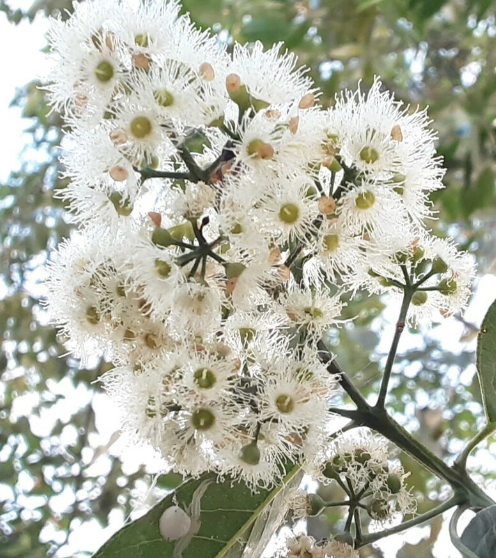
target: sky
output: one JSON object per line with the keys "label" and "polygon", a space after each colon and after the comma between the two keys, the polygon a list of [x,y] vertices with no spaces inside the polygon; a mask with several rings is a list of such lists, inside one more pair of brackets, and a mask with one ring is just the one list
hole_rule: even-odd
{"label": "sky", "polygon": [[[32,25],[25,21],[17,26],[9,24],[4,16],[0,13],[0,52],[12,54],[2,57],[2,83],[0,87],[0,143],[2,147],[0,158],[0,181],[6,181],[10,171],[17,168],[16,162],[25,142],[23,131],[29,126],[29,121],[21,120],[21,109],[8,107],[17,89],[46,71],[47,65],[43,55],[40,51],[45,45],[45,34],[48,22],[42,17],[38,17]],[[108,537],[109,533],[117,529],[122,521],[122,517],[111,517],[108,529],[102,530],[90,522],[75,532],[70,540],[73,549],[85,547],[94,551]],[[467,321],[479,325],[494,296],[496,289],[496,276],[486,275],[479,280],[477,291],[470,307],[465,316]],[[116,412],[109,412],[109,402],[104,395],[99,395],[93,402],[96,412],[99,437],[93,444],[104,446],[117,430]],[[434,335],[441,340],[445,348],[453,350],[453,343],[458,341],[463,335],[464,326],[458,320],[450,319],[437,329]],[[381,545],[386,551],[386,558],[394,556],[402,541],[415,542],[427,534],[427,529],[413,529],[405,535],[392,537]],[[458,558],[459,554],[454,550],[448,551],[446,526],[437,545],[441,558]],[[386,311],[385,318],[393,325],[397,309],[389,307]],[[131,471],[137,465],[129,450],[124,457]],[[402,349],[415,343],[418,336],[406,335]],[[33,1],[23,0],[9,3],[15,7],[29,6]],[[118,444],[112,451],[123,451]],[[81,394],[74,393],[72,397],[79,398]],[[71,397],[67,397],[67,404],[70,405]],[[105,467],[105,461],[99,465]],[[91,547],[86,546],[91,540]],[[143,499],[147,498],[144,492]]]}

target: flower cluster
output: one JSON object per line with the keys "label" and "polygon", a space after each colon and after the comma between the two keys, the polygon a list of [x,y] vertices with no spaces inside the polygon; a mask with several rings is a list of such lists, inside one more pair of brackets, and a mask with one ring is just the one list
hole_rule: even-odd
{"label": "flower cluster", "polygon": [[378,79],[369,92],[344,93],[328,111],[318,105],[318,92],[292,55],[281,51],[281,44],[265,51],[258,43],[249,48],[235,44],[230,55],[209,33],[197,31],[175,2],[92,0],[76,4],[74,14],[66,20],[54,20],[49,36],[54,64],[47,87],[53,107],[63,113],[67,125],[63,161],[67,186],[58,194],[67,203],[79,227],[78,233],[62,244],[49,267],[49,309],[69,347],[79,358],[102,355],[116,366],[102,378],[107,391],[122,409],[123,428],[135,441],[151,443],[176,470],[192,476],[210,470],[242,479],[252,486],[269,486],[283,475],[286,461],[300,459],[308,447],[321,447],[332,430],[329,402],[336,392],[336,382],[319,359],[319,342],[324,332],[340,323],[343,291],[402,292],[402,281],[418,283],[412,319],[431,318],[435,312],[453,313],[466,303],[472,271],[471,262],[448,242],[430,237],[422,221],[431,215],[428,193],[441,188],[442,173],[425,112],[410,112],[381,89]]}
{"label": "flower cluster", "polygon": [[305,536],[299,536],[288,541],[287,546],[287,552],[284,558],[359,558],[359,554],[352,546],[347,543],[342,541],[334,540],[322,544],[318,544],[313,537]]}

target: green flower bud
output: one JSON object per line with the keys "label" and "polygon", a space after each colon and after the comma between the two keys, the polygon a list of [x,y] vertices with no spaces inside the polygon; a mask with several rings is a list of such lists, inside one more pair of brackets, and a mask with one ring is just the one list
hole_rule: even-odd
{"label": "green flower bud", "polygon": [[394,474],[389,474],[386,483],[389,489],[392,494],[397,494],[401,489],[402,484],[399,476]]}
{"label": "green flower bud", "polygon": [[169,247],[174,244],[174,240],[170,233],[167,230],[160,227],[158,227],[153,231],[151,239],[153,243],[157,246],[164,247]]}
{"label": "green flower bud", "polygon": [[133,205],[129,198],[125,199],[124,200],[123,196],[120,192],[114,191],[108,196],[117,213],[121,216],[128,216],[132,213],[133,209]]}
{"label": "green flower bud", "polygon": [[394,286],[394,283],[389,279],[385,277],[379,277],[378,280],[379,284],[384,287],[389,287]]}
{"label": "green flower bud", "polygon": [[354,539],[350,532],[345,532],[341,533],[340,533],[333,538],[338,542],[343,543],[344,543],[352,547],[353,549],[354,545]]}
{"label": "green flower bud", "polygon": [[444,273],[448,271],[448,266],[444,261],[443,259],[438,256],[433,260],[432,267],[432,272],[435,273]]}
{"label": "green flower bud", "polygon": [[190,221],[186,221],[186,222],[169,228],[168,231],[173,240],[178,241],[182,241],[184,237],[192,241],[195,237],[193,227]]}
{"label": "green flower bud", "polygon": [[258,465],[260,461],[260,451],[256,442],[251,442],[241,448],[240,459],[244,462],[250,465]]}
{"label": "green flower bud", "polygon": [[336,173],[341,171],[342,169],[342,167],[338,160],[334,157],[329,167],[328,167],[330,171]]}
{"label": "green flower bud", "polygon": [[228,263],[224,264],[225,272],[226,272],[226,276],[227,280],[236,278],[240,276],[246,268],[246,266],[241,263],[235,262],[231,263]]}
{"label": "green flower bud", "polygon": [[307,516],[316,516],[320,514],[325,508],[327,504],[318,494],[307,494],[307,501],[308,502],[307,509]]}
{"label": "green flower bud", "polygon": [[425,252],[423,248],[419,246],[416,246],[413,251],[413,257],[412,259],[414,263],[416,263],[423,259]]}

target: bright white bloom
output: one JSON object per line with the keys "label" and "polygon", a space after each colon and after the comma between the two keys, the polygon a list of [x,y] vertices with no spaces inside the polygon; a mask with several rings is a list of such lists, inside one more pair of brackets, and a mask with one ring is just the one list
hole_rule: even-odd
{"label": "bright white bloom", "polygon": [[[248,46],[234,44],[231,55],[210,32],[197,30],[175,0],[89,0],[75,4],[72,17],[53,20],[49,36],[53,63],[46,87],[54,110],[62,112],[69,130],[63,142],[64,187],[59,193],[81,230],[56,251],[48,268],[47,306],[69,349],[82,359],[102,355],[115,366],[101,380],[122,413],[122,429],[132,444],[148,443],[163,457],[166,466],[193,477],[209,471],[245,482],[253,489],[269,487],[284,477],[288,460],[301,463],[318,478],[344,473],[355,490],[371,491],[371,517],[377,521],[414,510],[401,470],[388,463],[383,443],[364,435],[330,441],[336,429],[330,409],[338,381],[319,360],[318,342],[343,321],[343,291],[403,295],[405,283],[416,288],[408,321],[414,322],[460,311],[467,302],[474,267],[469,256],[458,252],[452,242],[429,237],[423,220],[433,214],[427,195],[441,187],[442,172],[426,113],[401,106],[377,79],[369,91],[343,92],[330,110],[318,106],[319,93],[292,54],[283,52],[280,44],[266,50],[258,43]],[[290,556],[356,558],[340,543],[317,545],[308,538],[290,544]]]}

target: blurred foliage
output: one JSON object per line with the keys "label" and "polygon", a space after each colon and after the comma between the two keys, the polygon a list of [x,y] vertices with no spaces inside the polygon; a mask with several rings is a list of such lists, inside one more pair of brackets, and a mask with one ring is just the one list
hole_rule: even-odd
{"label": "blurred foliage", "polygon": [[[109,451],[115,438],[101,442],[94,408],[101,388],[93,382],[105,368],[105,362],[85,370],[65,352],[52,328],[47,326],[40,298],[42,294],[40,266],[47,260],[47,252],[72,230],[64,209],[53,197],[53,191],[64,186],[56,156],[61,137],[59,117],[49,113],[43,93],[34,82],[20,89],[14,101],[28,121],[29,155],[22,158],[22,167],[0,189],[0,558],[88,555],[67,545],[70,533],[91,519],[104,527],[117,509],[121,522],[151,479],[144,466],[131,471]],[[481,270],[489,271],[496,254],[495,182],[496,162],[496,27],[494,2],[487,0],[184,0],[184,7],[202,27],[212,27],[223,41],[282,41],[299,56],[323,92],[321,102],[327,106],[343,87],[369,86],[375,74],[406,103],[428,107],[439,136],[439,151],[445,159],[447,189],[433,196],[441,218],[431,224],[441,235],[453,235],[478,258]],[[389,404],[396,417],[438,454],[449,458],[479,426],[483,414],[470,345],[454,342],[451,354],[441,350],[434,336],[416,330],[415,348],[403,353],[396,368]],[[391,332],[378,318],[384,303],[376,298],[360,297],[347,307],[348,317],[356,317],[354,325],[347,324],[331,338],[339,360],[366,395],[375,393]],[[0,9],[13,24],[71,9],[68,0],[37,0],[27,9],[12,8],[9,1],[0,0]],[[420,498],[419,512],[432,508],[442,489],[437,479],[405,458],[410,480]],[[433,521],[429,536],[416,545],[405,544],[397,558],[430,557],[441,523]],[[337,507],[322,519],[312,521],[308,529],[318,537],[338,529],[343,516]],[[178,485],[178,476],[164,475],[157,483],[162,492]],[[364,549],[363,556],[382,558],[380,549]],[[467,342],[477,329],[471,324],[465,324]],[[327,499],[335,495],[336,487],[322,487]]]}

